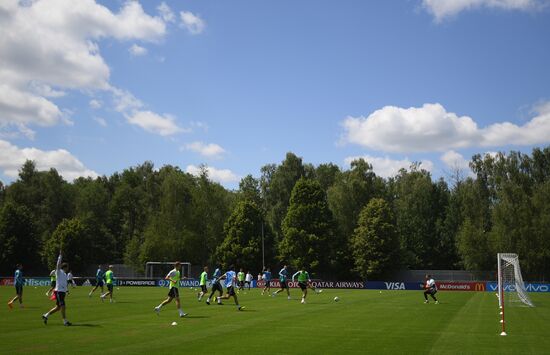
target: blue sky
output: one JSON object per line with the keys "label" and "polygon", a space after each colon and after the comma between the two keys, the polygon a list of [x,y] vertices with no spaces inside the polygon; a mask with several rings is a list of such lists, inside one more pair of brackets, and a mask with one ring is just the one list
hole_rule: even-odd
{"label": "blue sky", "polygon": [[57,168],[68,181],[80,176],[108,175],[150,159],[157,168],[169,163],[193,174],[200,164],[207,164],[212,178],[233,189],[247,173],[259,177],[261,165],[280,162],[290,150],[312,164],[332,162],[346,169],[353,157],[366,157],[381,176],[388,176],[418,160],[438,178],[456,168],[467,170],[467,160],[475,153],[515,150],[528,152],[534,147],[550,144],[550,10],[546,1],[528,0],[289,1],[83,1],[45,0],[26,2],[8,0],[0,8],[0,179],[5,185],[17,179],[17,170],[25,159],[34,159],[40,169]]}

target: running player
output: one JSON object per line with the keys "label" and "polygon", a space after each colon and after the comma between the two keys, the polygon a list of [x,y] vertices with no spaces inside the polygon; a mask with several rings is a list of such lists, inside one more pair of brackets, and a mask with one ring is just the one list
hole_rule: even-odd
{"label": "running player", "polygon": [[201,272],[200,278],[200,282],[201,290],[199,294],[198,295],[198,301],[200,302],[205,294],[207,294],[207,283],[208,267],[206,266],[205,265],[202,274]]}
{"label": "running player", "polygon": [[174,269],[169,272],[164,279],[169,281],[169,291],[167,299],[165,300],[158,306],[153,309],[159,315],[161,308],[175,299],[178,312],[180,317],[185,317],[187,314],[182,311],[180,302],[178,286],[181,276],[180,267],[181,269],[181,264],[178,260],[174,265]]}
{"label": "running player", "polygon": [[70,284],[72,288],[75,288],[76,286],[76,284],[73,278],[73,275],[71,271],[69,269],[69,273],[67,275],[68,280],[68,284]]}
{"label": "running player", "polygon": [[423,294],[425,299],[425,303],[429,303],[428,298],[428,294],[432,297],[435,302],[435,304],[438,304],[438,301],[435,295],[437,292],[437,287],[435,281],[430,274],[426,274],[425,279],[424,289],[425,289]]}
{"label": "running player", "polygon": [[49,298],[50,295],[54,290],[56,286],[56,271],[55,269],[50,272],[50,289],[46,292],[46,296],[48,296]]}
{"label": "running player", "polygon": [[17,300],[19,300],[20,307],[24,309],[23,302],[23,288],[25,280],[24,281],[23,274],[23,268],[22,264],[16,264],[17,268],[15,272],[14,279],[14,284],[16,291],[16,296],[8,302],[8,306],[11,310],[13,307],[13,303]]}
{"label": "running player", "polygon": [[96,284],[89,294],[89,297],[91,297],[94,291],[100,287],[101,289],[101,293],[100,295],[104,293],[104,274],[102,270],[101,265],[99,265],[97,270],[96,273]]}
{"label": "running player", "polygon": [[245,277],[245,286],[248,286],[248,290],[250,291],[251,286],[253,279],[253,277],[249,270]]}
{"label": "running player", "polygon": [[298,279],[298,284],[301,289],[303,294],[302,295],[301,303],[303,304],[307,303],[305,302],[307,295],[307,290],[308,286],[311,287],[310,285],[311,281],[309,274],[304,268],[302,268],[292,276],[292,282],[297,275]]}
{"label": "running player", "polygon": [[[212,284],[212,288],[210,296],[208,297],[206,301],[207,305],[210,305],[210,301],[212,298],[215,292],[218,291],[220,296],[224,295],[223,294],[223,288],[219,280],[217,280],[221,277],[221,272],[219,267],[217,267],[214,272],[213,277]],[[221,305],[221,300],[218,300],[218,304]]]}
{"label": "running player", "polygon": [[236,281],[236,274],[233,266],[230,266],[229,271],[228,271],[220,277],[219,276],[218,281],[225,279],[226,295],[224,296],[217,297],[218,303],[223,299],[228,299],[231,297],[233,297],[238,310],[241,311],[246,307],[239,305],[238,299],[234,288]]}
{"label": "running player", "polygon": [[48,318],[51,314],[58,312],[60,309],[63,318],[63,322],[65,326],[69,326],[73,325],[66,319],[66,310],[65,297],[67,290],[67,273],[69,269],[69,265],[66,263],[62,263],[62,254],[61,249],[59,255],[56,265],[56,283],[55,290],[56,306],[46,313],[42,315],[42,317],[44,324],[47,324]]}
{"label": "running player", "polygon": [[100,296],[101,300],[104,301],[105,297],[109,295],[110,303],[113,303],[113,299],[114,281],[115,280],[112,269],[114,267],[111,265],[109,265],[108,269],[105,273],[104,277],[105,277],[106,284],[108,291]]}
{"label": "running player", "polygon": [[289,300],[291,299],[288,284],[287,285],[288,279],[288,274],[287,265],[284,265],[282,269],[279,272],[280,289],[273,293],[273,297],[274,296],[283,291],[286,289],[287,295],[287,299]]}
{"label": "running player", "polygon": [[241,268],[237,275],[238,285],[238,290],[244,290],[245,274],[242,268]]}
{"label": "running player", "polygon": [[268,268],[263,271],[263,279],[265,283],[264,289],[262,291],[262,295],[267,291],[269,295],[271,284],[271,279],[272,275],[270,271],[270,268]]}

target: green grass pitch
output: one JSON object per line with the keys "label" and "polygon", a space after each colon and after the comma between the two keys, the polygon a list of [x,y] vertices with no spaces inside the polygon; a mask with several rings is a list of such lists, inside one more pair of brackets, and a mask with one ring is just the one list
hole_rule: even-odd
{"label": "green grass pitch", "polygon": [[[501,337],[496,296],[489,292],[439,292],[440,304],[424,304],[421,291],[326,290],[320,295],[310,294],[306,305],[300,304],[300,290],[290,290],[294,299],[288,300],[282,294],[276,297],[262,296],[257,288],[240,294],[240,303],[247,308],[239,313],[231,299],[221,306],[198,303],[195,289],[180,289],[184,311],[189,313],[188,317],[179,319],[174,304],[167,305],[158,317],[152,310],[166,295],[168,289],[125,287],[115,290],[116,303],[101,302],[96,291],[93,298],[88,298],[89,286],[73,289],[67,299],[68,319],[74,323],[74,327],[64,327],[59,313],[51,316],[47,326],[43,324],[40,316],[54,304],[45,295],[46,287],[24,287],[25,308],[9,310],[6,303],[13,295],[14,287],[0,287],[0,295],[4,303],[0,310],[0,354],[49,353],[66,354],[83,353],[119,354],[124,353],[186,353],[191,354],[241,351],[247,354],[279,354],[416,353],[421,354],[492,353],[497,354],[548,353],[550,348],[550,294],[530,294],[537,308],[512,307],[507,310],[507,337]],[[340,302],[333,302],[334,296],[339,296]]]}

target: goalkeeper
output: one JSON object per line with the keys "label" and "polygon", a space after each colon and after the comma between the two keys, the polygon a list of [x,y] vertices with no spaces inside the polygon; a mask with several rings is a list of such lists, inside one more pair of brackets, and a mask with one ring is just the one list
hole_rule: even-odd
{"label": "goalkeeper", "polygon": [[428,298],[428,294],[432,297],[436,304],[438,304],[438,301],[435,295],[437,292],[437,287],[435,281],[430,274],[426,274],[425,279],[425,283],[420,286],[424,288],[424,293],[425,303],[429,303]]}

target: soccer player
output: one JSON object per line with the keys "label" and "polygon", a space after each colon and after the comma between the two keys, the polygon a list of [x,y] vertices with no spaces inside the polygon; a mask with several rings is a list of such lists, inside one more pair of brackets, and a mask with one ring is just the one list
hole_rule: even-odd
{"label": "soccer player", "polygon": [[24,281],[23,274],[23,268],[22,264],[16,264],[17,268],[15,272],[14,279],[14,284],[16,291],[16,296],[8,302],[8,306],[11,310],[13,307],[13,303],[17,300],[19,300],[20,307],[24,309],[23,302],[23,288],[25,280]]}
{"label": "soccer player", "polygon": [[100,287],[101,289],[101,294],[105,293],[104,292],[104,274],[102,270],[101,265],[99,265],[97,270],[96,273],[96,284],[89,294],[89,297],[91,297],[94,291]]}
{"label": "soccer player", "polygon": [[61,311],[63,322],[65,326],[69,326],[73,325],[66,319],[66,310],[65,297],[67,290],[67,273],[69,269],[69,265],[66,263],[62,263],[62,254],[61,249],[59,255],[56,265],[56,283],[55,290],[56,306],[46,313],[42,315],[42,317],[44,324],[47,324],[48,318],[51,314]]}
{"label": "soccer player", "polygon": [[288,284],[287,285],[288,278],[288,274],[287,265],[284,265],[282,269],[279,272],[280,289],[273,293],[273,297],[274,296],[283,291],[286,289],[287,295],[287,299],[289,300],[291,299]]}
{"label": "soccer player", "polygon": [[248,271],[245,278],[245,286],[247,285],[248,287],[249,292],[251,287],[251,286],[253,279],[253,278],[252,274]]}
{"label": "soccer player", "polygon": [[244,290],[245,273],[244,272],[242,268],[241,268],[237,275],[238,283],[238,290]]}
{"label": "soccer player", "polygon": [[265,281],[265,285],[263,290],[262,291],[262,295],[267,291],[269,295],[271,284],[271,280],[272,274],[271,276],[270,268],[268,268],[263,271],[263,280]]}
{"label": "soccer player", "polygon": [[435,302],[435,304],[438,304],[438,301],[435,295],[437,292],[437,287],[435,281],[430,274],[426,274],[425,279],[425,283],[423,286],[425,290],[424,290],[423,294],[425,299],[425,303],[429,303],[428,298],[428,294],[432,297]]}
{"label": "soccer player", "polygon": [[108,295],[110,299],[110,303],[113,303],[113,298],[114,280],[115,280],[112,269],[114,267],[111,265],[109,265],[108,269],[105,273],[104,277],[108,292],[104,293],[100,297],[103,302],[105,298]]}
{"label": "soccer player", "polygon": [[198,295],[198,299],[199,303],[201,301],[203,296],[208,292],[207,289],[208,267],[206,266],[205,265],[202,274],[201,272],[200,278],[200,282],[201,290],[199,294]]}
{"label": "soccer player", "polygon": [[73,275],[71,271],[69,269],[69,273],[67,275],[68,280],[68,284],[70,284],[72,288],[75,288],[76,286],[76,284],[73,278]]}
{"label": "soccer player", "polygon": [[50,289],[46,292],[46,296],[48,296],[49,298],[50,295],[54,290],[56,286],[56,271],[55,269],[50,272]]}
{"label": "soccer player", "polygon": [[187,314],[182,311],[180,302],[178,286],[181,276],[180,267],[181,269],[181,264],[178,260],[174,265],[174,269],[169,272],[164,279],[169,281],[169,291],[167,299],[153,309],[159,315],[161,308],[167,304],[168,304],[174,299],[176,300],[176,304],[178,312],[180,317],[185,317]]}
{"label": "soccer player", "polygon": [[[223,288],[219,280],[218,280],[221,276],[221,272],[219,267],[217,267],[214,272],[213,277],[212,284],[212,288],[210,296],[208,297],[206,301],[207,305],[210,305],[210,301],[212,298],[215,292],[218,291],[220,296],[224,295],[223,294]],[[218,300],[218,304],[221,305],[221,300]]]}
{"label": "soccer player", "polygon": [[239,305],[238,299],[234,288],[236,281],[236,274],[233,266],[230,266],[229,271],[228,271],[220,277],[219,276],[218,281],[225,279],[226,295],[217,297],[218,304],[222,299],[228,299],[231,297],[233,297],[238,310],[241,311],[246,307]]}
{"label": "soccer player", "polygon": [[306,303],[305,300],[307,296],[307,288],[309,287],[316,291],[317,292],[310,284],[311,284],[311,280],[308,272],[303,268],[302,268],[292,276],[292,280],[293,282],[295,278],[297,275],[298,280],[298,284],[301,289],[303,294],[302,296],[301,303],[304,304]]}

